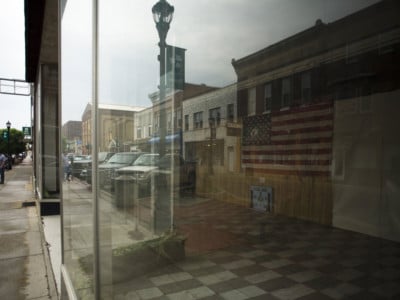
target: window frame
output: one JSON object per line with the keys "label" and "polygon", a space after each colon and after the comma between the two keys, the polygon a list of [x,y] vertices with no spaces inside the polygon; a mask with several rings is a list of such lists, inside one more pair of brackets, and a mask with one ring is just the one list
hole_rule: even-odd
{"label": "window frame", "polygon": [[189,115],[185,115],[184,118],[184,130],[187,131],[189,130]]}
{"label": "window frame", "polygon": [[193,114],[193,128],[196,129],[202,129],[203,127],[203,111],[200,111]]}
{"label": "window frame", "polygon": [[213,119],[215,122],[214,121],[215,126],[220,126],[221,122],[221,107],[217,107],[215,108],[209,109],[209,119]]}
{"label": "window frame", "polygon": [[312,102],[312,80],[311,73],[310,71],[306,71],[302,73],[301,74],[300,78],[301,94],[301,104],[308,104]]}
{"label": "window frame", "polygon": [[256,101],[257,97],[256,87],[252,87],[248,89],[248,93],[247,110],[247,114],[248,116],[252,116],[256,115]]}
{"label": "window frame", "polygon": [[[271,111],[272,107],[272,82],[268,82],[264,84],[264,112],[266,113]],[[269,93],[268,91],[269,96],[267,99],[267,89],[269,86]]]}
{"label": "window frame", "polygon": [[[282,88],[281,91],[281,108],[287,108],[291,106],[293,95],[292,78],[293,77],[290,76],[282,78],[281,83]],[[284,91],[287,89],[287,92]],[[286,83],[287,81],[287,85]]]}

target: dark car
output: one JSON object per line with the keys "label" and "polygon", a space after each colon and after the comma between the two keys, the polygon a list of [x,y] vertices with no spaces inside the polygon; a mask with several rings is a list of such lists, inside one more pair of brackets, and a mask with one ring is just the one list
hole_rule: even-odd
{"label": "dark car", "polygon": [[98,166],[99,184],[103,187],[111,184],[111,179],[114,175],[115,170],[123,167],[131,165],[142,153],[136,152],[120,152],[114,154],[107,162],[103,163]]}
{"label": "dark car", "polygon": [[75,155],[72,157],[71,164],[71,173],[73,177],[78,178],[80,177],[82,170],[87,169],[91,162],[91,156],[89,155]]}
{"label": "dark car", "polygon": [[158,163],[158,168],[153,170],[154,178],[156,185],[159,187],[163,185],[166,187],[172,187],[176,191],[182,192],[187,191],[194,193],[196,188],[196,161],[185,161],[181,155],[177,154],[167,154],[161,158]]}
{"label": "dark car", "polygon": [[4,167],[6,170],[11,170],[12,168],[12,159],[7,155],[5,155],[6,159]]}
{"label": "dark car", "polygon": [[[92,160],[90,160],[90,161],[86,168],[82,170],[81,174],[80,175],[81,178],[85,178],[87,183],[90,184],[91,184],[92,176],[91,167],[92,169]],[[116,152],[99,152],[98,155],[98,164],[101,164],[109,160],[115,153]]]}
{"label": "dark car", "polygon": [[109,160],[115,153],[116,152],[99,152],[98,157],[98,163],[100,164]]}

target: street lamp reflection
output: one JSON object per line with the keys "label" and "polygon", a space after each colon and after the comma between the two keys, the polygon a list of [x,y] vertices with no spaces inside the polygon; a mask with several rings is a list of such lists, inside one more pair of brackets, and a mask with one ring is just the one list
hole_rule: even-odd
{"label": "street lamp reflection", "polygon": [[165,104],[166,74],[166,69],[165,65],[166,59],[166,38],[169,28],[171,22],[173,17],[174,7],[164,0],[161,0],[155,4],[152,9],[153,16],[159,36],[160,40],[159,44],[160,50],[160,54],[158,58],[160,62],[160,84],[159,89],[160,117],[159,136],[160,134],[159,150],[160,156],[164,156],[165,152],[166,121]]}
{"label": "street lamp reflection", "polygon": [[8,163],[9,169],[12,169],[12,160],[10,150],[10,133],[11,123],[10,121],[6,121],[8,122],[6,123],[8,135],[7,136],[8,155],[9,165]]}

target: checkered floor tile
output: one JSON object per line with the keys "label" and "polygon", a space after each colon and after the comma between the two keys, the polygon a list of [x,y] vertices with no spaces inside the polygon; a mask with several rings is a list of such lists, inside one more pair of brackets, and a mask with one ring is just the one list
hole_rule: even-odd
{"label": "checkered floor tile", "polygon": [[[115,286],[114,291],[127,291],[116,295],[115,299],[264,299],[286,300],[339,299],[400,299],[400,244],[356,233],[280,216],[259,213],[239,206],[210,201],[203,201],[199,204],[187,205],[176,209],[177,229],[188,236],[188,240],[193,239],[190,253],[186,256],[185,260],[158,270],[156,274],[147,274]],[[137,282],[147,282],[141,289]],[[209,242],[210,245],[195,244]]]}

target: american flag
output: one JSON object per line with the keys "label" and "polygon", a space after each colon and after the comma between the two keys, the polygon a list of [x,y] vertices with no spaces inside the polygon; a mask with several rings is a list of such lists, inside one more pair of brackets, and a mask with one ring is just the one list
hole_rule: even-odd
{"label": "american flag", "polygon": [[311,176],[329,176],[331,163],[332,151],[333,117],[333,107],[331,103],[321,103],[302,107],[296,107],[267,114],[244,117],[243,122],[242,151],[242,166],[248,171],[267,174],[294,175]]}

